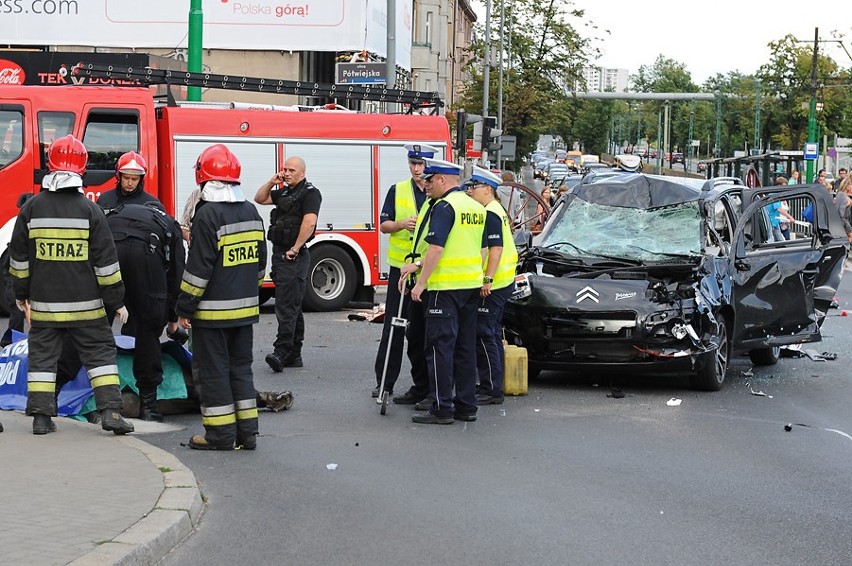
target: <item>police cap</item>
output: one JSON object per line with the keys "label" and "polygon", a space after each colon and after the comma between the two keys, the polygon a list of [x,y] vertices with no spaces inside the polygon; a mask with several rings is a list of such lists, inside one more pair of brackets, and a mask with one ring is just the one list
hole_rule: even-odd
{"label": "police cap", "polygon": [[425,180],[436,174],[441,174],[459,176],[462,171],[462,166],[444,160],[432,159],[425,159],[424,161],[425,165],[423,177]]}
{"label": "police cap", "polygon": [[439,150],[429,145],[423,144],[408,144],[404,146],[408,153],[408,160],[415,163],[423,163],[423,160],[427,158],[433,158]]}
{"label": "police cap", "polygon": [[501,178],[492,172],[484,168],[477,166],[473,166],[472,175],[468,181],[464,184],[469,185],[486,184],[496,189],[501,184],[502,180]]}

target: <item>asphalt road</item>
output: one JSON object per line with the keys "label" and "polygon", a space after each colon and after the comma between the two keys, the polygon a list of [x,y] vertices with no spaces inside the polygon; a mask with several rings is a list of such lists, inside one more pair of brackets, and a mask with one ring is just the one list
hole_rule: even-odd
{"label": "asphalt road", "polygon": [[[246,563],[259,564],[662,564],[848,564],[852,551],[850,472],[852,468],[852,379],[849,374],[851,318],[834,309],[824,328],[825,340],[811,347],[839,354],[836,361],[785,358],[774,367],[752,368],[747,357],[735,357],[725,389],[717,393],[693,392],[682,380],[622,376],[617,379],[547,372],[531,384],[529,396],[508,398],[503,405],[482,407],[478,422],[445,426],[412,424],[410,407],[391,405],[384,417],[369,395],[379,324],[347,321],[347,312],[308,314],[305,367],[274,375],[263,362],[274,332],[274,316],[267,306],[255,333],[255,379],[259,389],[292,389],[296,401],[290,412],[261,414],[261,434],[256,452],[212,453],[191,451],[179,444],[202,429],[198,414],[169,417],[188,430],[145,436],[145,440],[176,454],[195,473],[208,504],[198,530],[163,560],[166,565]],[[852,286],[840,295],[841,307],[852,309]],[[625,398],[610,398],[613,387],[625,392]]]}

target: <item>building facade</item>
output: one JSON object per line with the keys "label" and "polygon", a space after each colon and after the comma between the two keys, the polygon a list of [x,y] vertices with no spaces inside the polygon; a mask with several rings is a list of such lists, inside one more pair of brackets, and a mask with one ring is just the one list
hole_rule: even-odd
{"label": "building facade", "polygon": [[628,71],[624,69],[596,67],[584,67],[582,71],[582,76],[585,82],[585,89],[582,83],[578,81],[575,85],[575,90],[579,92],[628,92]]}
{"label": "building facade", "polygon": [[473,27],[477,19],[475,14],[467,0],[415,0],[412,46],[412,89],[417,90],[441,93],[446,109],[453,106],[468,78],[465,68],[469,57],[467,51],[472,41]]}

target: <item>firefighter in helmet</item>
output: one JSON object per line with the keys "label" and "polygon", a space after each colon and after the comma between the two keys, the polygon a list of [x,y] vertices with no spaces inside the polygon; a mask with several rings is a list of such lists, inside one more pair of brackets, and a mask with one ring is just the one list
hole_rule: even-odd
{"label": "firefighter in helmet", "polygon": [[264,226],[255,206],[246,200],[240,186],[241,166],[236,156],[224,144],[215,144],[204,150],[198,158],[195,169],[196,181],[202,192],[192,223],[189,252],[181,284],[177,307],[180,326],[193,329],[193,372],[200,387],[201,411],[205,434],[191,436],[189,448],[205,450],[255,449],[258,426],[256,397],[251,366],[253,359],[253,324],[259,320],[259,288],[265,273],[266,251]]}
{"label": "firefighter in helmet", "polygon": [[105,209],[108,224],[113,236],[125,285],[124,301],[130,314],[128,322],[122,329],[122,334],[135,337],[133,368],[140,399],[139,419],[162,422],[162,416],[157,407],[157,388],[164,378],[160,342],[164,328],[168,324],[168,334],[173,337],[178,326],[175,307],[185,260],[185,253],[179,225],[157,205],[157,201],[144,204],[123,204],[113,209]]}
{"label": "firefighter in helmet", "polygon": [[10,268],[18,307],[30,321],[27,414],[33,416],[33,433],[39,435],[56,431],[56,426],[51,417],[56,415],[56,387],[57,363],[65,339],[72,344],[89,376],[103,428],[121,434],[132,432],[135,428],[121,417],[122,404],[114,340],[107,316],[114,313],[123,323],[127,321],[128,312],[123,303],[124,289],[114,243],[105,217],[100,208],[83,195],[82,188],[88,155],[84,145],[69,134],[53,142],[48,149],[49,174],[44,177],[41,191],[22,206],[14,228],[10,245]]}
{"label": "firefighter in helmet", "polygon": [[174,309],[185,256],[184,248],[180,242],[180,230],[173,218],[165,214],[163,205],[158,199],[144,191],[144,178],[148,172],[147,163],[142,155],[133,151],[122,154],[116,164],[116,188],[101,194],[97,203],[104,209],[115,240],[120,265],[125,281],[125,302],[130,314],[129,322],[122,330],[122,334],[135,337],[133,371],[140,397],[140,420],[162,421],[162,416],[157,407],[157,387],[162,381],[163,372],[159,340],[168,319],[168,335],[173,336],[177,328],[177,317]]}
{"label": "firefighter in helmet", "polygon": [[147,162],[140,154],[132,151],[123,154],[118,160],[116,166],[116,188],[102,193],[97,202],[103,209],[114,209],[123,204],[138,204],[157,203],[162,209],[162,205],[158,199],[144,191],[144,179],[148,172]]}

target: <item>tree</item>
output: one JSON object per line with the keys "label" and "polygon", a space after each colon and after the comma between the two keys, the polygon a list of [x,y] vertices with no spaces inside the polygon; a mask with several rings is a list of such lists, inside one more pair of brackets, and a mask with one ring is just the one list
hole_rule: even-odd
{"label": "tree", "polygon": [[[776,145],[785,148],[802,148],[807,138],[808,128],[809,106],[812,90],[813,45],[801,42],[791,35],[769,44],[771,52],[770,61],[758,69],[758,76],[770,98],[768,119],[771,124],[772,138]],[[834,59],[821,55],[817,59],[817,100],[824,107],[816,116],[818,127],[825,135],[844,131],[844,121],[850,110],[849,79],[850,73],[841,71]]]}
{"label": "tree", "polygon": [[[595,54],[588,40],[580,35],[571,22],[583,20],[583,11],[571,8],[564,0],[513,0],[506,16],[506,27],[512,26],[511,60],[504,56],[503,132],[517,136],[518,154],[524,155],[535,149],[540,134],[551,133],[562,135],[566,141],[572,139],[571,126],[576,105],[569,99],[566,91],[582,78],[581,71],[588,63],[588,54]],[[455,109],[463,108],[476,114],[482,108],[483,92],[484,26],[477,24],[478,37],[470,48],[471,59],[467,68],[470,78]],[[489,110],[497,107],[498,73],[492,68],[489,79]],[[498,31],[502,24],[499,12],[492,19],[492,54],[498,47]]]}

